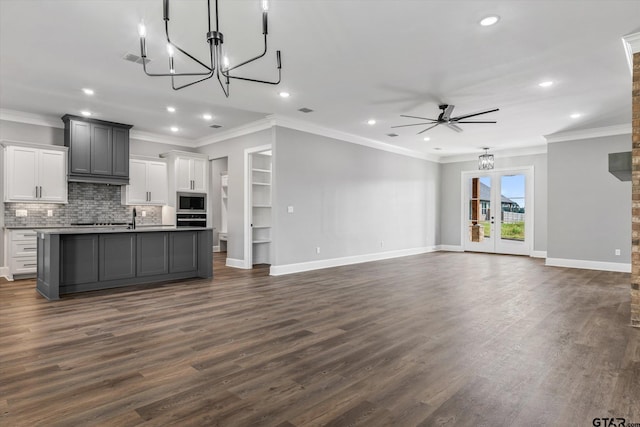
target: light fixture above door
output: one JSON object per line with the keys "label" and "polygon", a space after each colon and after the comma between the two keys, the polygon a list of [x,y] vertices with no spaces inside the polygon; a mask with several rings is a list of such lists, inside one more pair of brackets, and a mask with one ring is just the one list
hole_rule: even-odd
{"label": "light fixture above door", "polygon": [[[218,0],[214,0],[215,29],[212,29],[211,14],[211,0],[207,0],[207,12],[208,30],[206,34],[206,39],[209,46],[209,61],[201,61],[170,40],[169,32],[169,0],[163,0],[163,16],[166,38],[169,67],[169,73],[151,73],[147,71],[146,28],[142,21],[139,25],[140,46],[143,70],[150,77],[170,77],[173,90],[179,90],[209,79],[215,76],[219,83],[225,96],[229,98],[229,87],[230,79],[235,79],[274,85],[280,84],[281,78],[281,52],[276,50],[276,62],[278,73],[277,81],[262,80],[232,75],[231,72],[258,59],[262,58],[267,52],[268,19],[268,11],[269,5],[268,0],[261,0],[262,10],[262,24],[264,40],[264,49],[262,53],[254,57],[230,67],[229,61],[223,49],[224,38],[220,30],[218,6]],[[178,52],[191,60],[206,71],[196,72],[178,72],[174,65],[174,56]],[[177,78],[191,78],[196,80],[176,85]]]}
{"label": "light fixture above door", "polygon": [[478,165],[479,170],[490,170],[494,169],[494,155],[492,154],[488,154],[488,147],[484,147],[485,153],[479,156]]}

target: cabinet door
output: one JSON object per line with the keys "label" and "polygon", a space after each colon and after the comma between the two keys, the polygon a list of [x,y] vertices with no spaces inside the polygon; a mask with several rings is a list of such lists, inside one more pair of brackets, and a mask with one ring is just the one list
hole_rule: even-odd
{"label": "cabinet door", "polygon": [[91,174],[100,175],[112,175],[113,146],[112,143],[112,127],[95,124],[91,124]]}
{"label": "cabinet door", "polygon": [[136,235],[133,233],[115,233],[113,234],[106,234],[100,235],[99,240],[100,247],[99,280],[102,281],[124,279],[135,277],[136,269],[136,264],[135,260],[136,254]]}
{"label": "cabinet door", "polygon": [[41,150],[39,161],[39,185],[41,189],[40,200],[50,202],[67,202],[67,197],[66,164],[65,159],[65,153],[59,151]]}
{"label": "cabinet door", "polygon": [[113,143],[112,174],[115,176],[129,177],[129,130],[115,127],[113,129]]}
{"label": "cabinet door", "polygon": [[200,192],[206,192],[207,175],[206,170],[207,172],[207,160],[203,159],[193,159],[193,172],[192,179],[194,182],[192,190]]}
{"label": "cabinet door", "polygon": [[192,174],[191,170],[193,166],[193,159],[178,157],[176,161],[176,189],[179,191],[192,191]]}
{"label": "cabinet door", "polygon": [[88,123],[76,121],[70,121],[71,131],[70,139],[74,142],[70,146],[70,172],[73,173],[87,174],[91,173],[91,125]]}
{"label": "cabinet door", "polygon": [[164,205],[168,204],[168,188],[167,167],[165,163],[155,162],[149,162],[147,165],[147,190],[149,193],[149,203],[155,205]]}
{"label": "cabinet door", "polygon": [[32,201],[36,200],[36,187],[38,184],[37,176],[38,154],[38,150],[33,148],[9,146],[6,152],[7,156],[6,160],[7,172],[6,194],[5,201]]}
{"label": "cabinet door", "polygon": [[170,261],[169,272],[172,273],[192,271],[197,270],[198,264],[198,247],[197,232],[193,231],[184,231],[180,232],[170,232]]}
{"label": "cabinet door", "polygon": [[130,160],[130,177],[129,184],[125,189],[127,196],[126,204],[145,204],[147,201],[147,189],[146,185],[147,181],[147,162],[139,160]]}
{"label": "cabinet door", "polygon": [[67,235],[61,236],[60,245],[61,285],[71,285],[98,282],[98,234],[86,234],[84,235]]}
{"label": "cabinet door", "polygon": [[139,277],[166,274],[168,273],[168,237],[166,232],[145,232],[141,233],[136,233],[137,239],[136,245],[137,257],[137,261],[136,276]]}

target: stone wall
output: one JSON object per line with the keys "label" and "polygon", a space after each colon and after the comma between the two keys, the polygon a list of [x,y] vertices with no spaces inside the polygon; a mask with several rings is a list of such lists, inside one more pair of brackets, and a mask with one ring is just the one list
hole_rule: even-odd
{"label": "stone wall", "polygon": [[632,266],[631,289],[631,326],[640,327],[640,53],[634,53],[634,60],[633,75],[632,98],[632,135],[633,147],[632,158],[633,166],[632,179]]}
{"label": "stone wall", "polygon": [[[100,223],[131,222],[133,206],[121,205],[121,187],[116,185],[69,182],[68,204],[24,203],[4,203],[4,214],[5,226],[10,227],[22,226],[33,227],[69,226],[74,223]],[[158,225],[162,223],[162,208],[157,206],[136,206],[137,212],[137,225]],[[24,217],[16,216],[16,209],[27,210],[28,216]],[[51,216],[47,215],[49,210],[53,211]],[[141,216],[144,209],[146,216]]]}

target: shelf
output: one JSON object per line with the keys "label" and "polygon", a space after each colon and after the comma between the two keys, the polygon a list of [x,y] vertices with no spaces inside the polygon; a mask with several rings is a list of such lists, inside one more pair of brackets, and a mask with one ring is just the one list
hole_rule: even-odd
{"label": "shelf", "polygon": [[269,208],[273,207],[271,205],[261,204],[257,204],[252,206],[254,208]]}
{"label": "shelf", "polygon": [[254,182],[253,181],[252,185],[265,186],[269,186],[272,184],[270,183]]}
{"label": "shelf", "polygon": [[271,226],[252,226],[253,229],[266,229],[271,228]]}
{"label": "shelf", "polygon": [[267,173],[271,173],[271,170],[265,169],[261,169],[255,168],[253,169],[252,170],[252,171],[259,172]]}
{"label": "shelf", "polygon": [[255,240],[251,243],[256,244],[271,243],[271,240]]}

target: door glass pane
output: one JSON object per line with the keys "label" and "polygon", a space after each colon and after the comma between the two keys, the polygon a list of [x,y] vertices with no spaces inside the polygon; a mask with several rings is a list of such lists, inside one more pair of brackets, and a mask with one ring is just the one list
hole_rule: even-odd
{"label": "door glass pane", "polygon": [[480,243],[491,237],[491,177],[474,177],[469,180],[469,216],[468,221],[469,235],[469,241]]}
{"label": "door glass pane", "polygon": [[525,237],[525,176],[521,174],[517,175],[503,176],[501,178],[501,238],[505,240],[520,241],[524,241]]}

